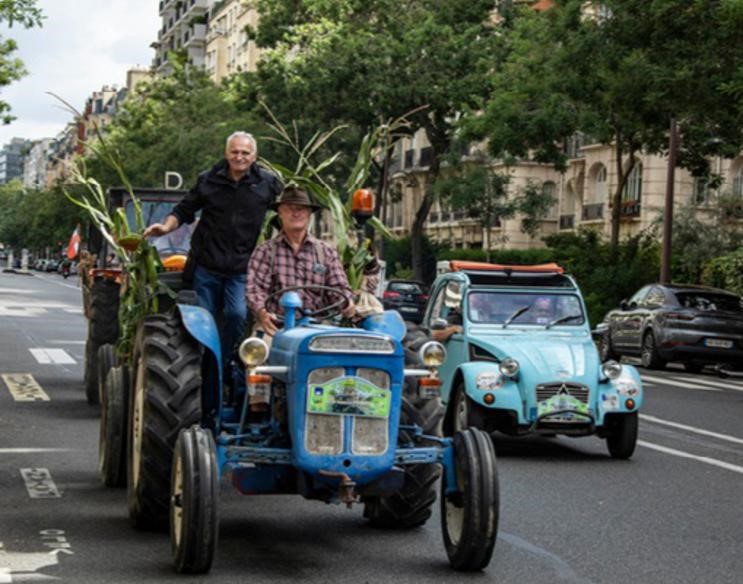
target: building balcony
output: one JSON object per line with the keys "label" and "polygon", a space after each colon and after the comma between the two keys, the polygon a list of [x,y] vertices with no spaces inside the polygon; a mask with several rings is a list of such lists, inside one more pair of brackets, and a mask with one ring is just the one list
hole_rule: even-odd
{"label": "building balcony", "polygon": [[196,47],[198,46],[203,47],[206,37],[206,24],[194,24],[194,25],[185,29],[183,35],[183,47]]}
{"label": "building balcony", "polygon": [[559,229],[562,230],[574,229],[575,225],[575,214],[563,214],[565,215],[560,215],[559,220]]}
{"label": "building balcony", "polygon": [[641,208],[641,204],[639,200],[629,200],[625,201],[622,201],[621,205],[620,214],[621,218],[636,218],[640,216]]}
{"label": "building balcony", "polygon": [[183,2],[182,18],[188,19],[201,16],[206,15],[209,7],[208,0],[182,0]]}
{"label": "building balcony", "polygon": [[582,220],[584,221],[603,220],[603,210],[604,204],[602,203],[585,204],[582,209]]}

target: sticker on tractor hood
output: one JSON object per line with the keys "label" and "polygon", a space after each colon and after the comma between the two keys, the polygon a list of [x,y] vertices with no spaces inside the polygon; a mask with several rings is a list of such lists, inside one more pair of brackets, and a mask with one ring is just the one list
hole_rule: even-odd
{"label": "sticker on tractor hood", "polygon": [[390,411],[392,394],[390,390],[380,388],[360,377],[350,376],[333,379],[325,383],[310,386],[307,404],[307,412],[315,414],[348,415],[379,418],[388,418]]}

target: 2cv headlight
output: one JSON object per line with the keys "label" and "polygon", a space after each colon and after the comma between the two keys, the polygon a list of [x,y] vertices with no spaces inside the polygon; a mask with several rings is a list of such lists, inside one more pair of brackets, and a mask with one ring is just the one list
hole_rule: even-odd
{"label": "2cv headlight", "polygon": [[509,357],[505,357],[499,364],[499,369],[502,374],[508,377],[514,377],[519,373],[520,367],[519,363],[516,359]]}
{"label": "2cv headlight", "polygon": [[622,370],[622,365],[616,361],[610,360],[602,364],[601,371],[604,377],[610,379],[616,379],[621,376]]}
{"label": "2cv headlight", "polygon": [[419,358],[421,363],[427,367],[438,367],[442,365],[446,358],[446,350],[442,344],[436,341],[428,341],[419,349]]}
{"label": "2cv headlight", "polygon": [[267,345],[263,340],[256,337],[250,337],[242,342],[239,347],[238,354],[243,363],[248,367],[256,367],[265,363],[268,357],[269,349]]}

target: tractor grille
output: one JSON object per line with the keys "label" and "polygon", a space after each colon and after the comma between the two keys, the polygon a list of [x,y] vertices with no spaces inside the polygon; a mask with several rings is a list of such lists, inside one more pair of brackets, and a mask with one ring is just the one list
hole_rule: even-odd
{"label": "tractor grille", "polygon": [[537,402],[545,401],[556,395],[562,393],[566,393],[583,403],[588,405],[589,395],[589,388],[583,385],[574,383],[567,383],[557,382],[537,385],[536,390],[536,398]]}

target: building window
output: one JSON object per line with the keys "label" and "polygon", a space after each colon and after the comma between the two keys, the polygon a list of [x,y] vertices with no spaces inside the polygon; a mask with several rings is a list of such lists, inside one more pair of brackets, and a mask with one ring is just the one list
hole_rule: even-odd
{"label": "building window", "polygon": [[693,192],[693,200],[695,205],[704,205],[708,203],[710,198],[710,194],[709,181],[708,177],[697,177],[694,179]]}
{"label": "building window", "polygon": [[608,190],[607,169],[602,164],[596,174],[595,181],[595,202],[602,202],[608,200]]}
{"label": "building window", "polygon": [[743,166],[740,167],[734,176],[733,180],[732,191],[733,196],[743,198]]}
{"label": "building window", "polygon": [[623,194],[623,200],[628,201],[638,201],[641,199],[642,177],[642,163],[637,162],[627,178]]}

